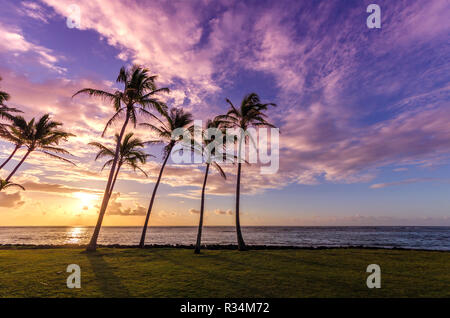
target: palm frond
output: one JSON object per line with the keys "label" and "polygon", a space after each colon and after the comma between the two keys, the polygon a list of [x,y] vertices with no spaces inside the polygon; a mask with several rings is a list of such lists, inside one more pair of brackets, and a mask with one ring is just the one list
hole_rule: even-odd
{"label": "palm frond", "polygon": [[78,166],[75,163],[65,158],[49,152],[42,150],[37,150],[49,156],[57,159],[71,164],[75,166]]}
{"label": "palm frond", "polygon": [[226,179],[226,175],[222,168],[221,167],[218,163],[214,161],[214,162],[211,163],[211,164],[219,173],[224,179]]}
{"label": "palm frond", "polygon": [[85,88],[76,92],[72,97],[72,98],[80,94],[88,94],[89,96],[98,97],[99,97],[106,100],[115,101],[113,100],[117,97],[114,94],[101,90],[89,88]]}
{"label": "palm frond", "polygon": [[121,113],[124,109],[125,108],[121,108],[108,120],[107,124],[106,124],[101,136],[104,137],[105,134],[108,128],[117,120],[118,120],[121,114]]}

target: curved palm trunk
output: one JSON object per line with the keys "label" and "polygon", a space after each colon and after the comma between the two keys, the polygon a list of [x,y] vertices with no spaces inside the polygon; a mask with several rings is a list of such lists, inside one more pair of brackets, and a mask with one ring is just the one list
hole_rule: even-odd
{"label": "curved palm trunk", "polygon": [[122,165],[122,163],[119,163],[115,173],[115,176],[114,176],[110,191],[109,195],[111,196],[116,182],[117,178],[118,175]]}
{"label": "curved palm trunk", "polygon": [[20,147],[19,145],[16,145],[13,152],[11,154],[0,166],[0,170],[12,159],[16,152]]}
{"label": "curved palm trunk", "polygon": [[5,180],[6,182],[9,181],[12,176],[13,176],[23,163],[32,151],[33,150],[28,150],[27,152],[21,160],[16,166],[14,169]]}
{"label": "curved palm trunk", "polygon": [[205,190],[206,185],[207,181],[210,163],[207,163],[206,168],[203,184],[201,196],[201,202],[200,217],[197,236],[196,247],[194,253],[198,254],[200,253],[201,243],[201,239],[203,222],[204,210]]}
{"label": "curved palm trunk", "polygon": [[236,195],[236,228],[237,236],[238,248],[241,252],[242,251],[246,250],[246,246],[242,236],[240,224],[239,212],[240,204],[240,188],[241,168],[241,164],[239,161],[238,166],[237,178]]}
{"label": "curved palm trunk", "polygon": [[166,157],[161,167],[159,175],[156,183],[154,187],[151,199],[147,213],[142,233],[140,241],[139,247],[142,248],[145,246],[145,240],[149,219],[153,205],[156,193],[161,179],[164,168],[170,155],[171,149],[172,148],[170,148]]}
{"label": "curved palm trunk", "polygon": [[112,164],[104,194],[101,207],[99,214],[98,220],[89,244],[86,249],[86,251],[96,251],[97,242],[102,223],[103,218],[107,208],[111,193],[111,187],[113,180],[114,176],[116,173],[116,166],[118,161],[120,149],[120,145],[128,123],[129,119],[128,112],[125,121],[122,127],[116,147],[115,156]]}

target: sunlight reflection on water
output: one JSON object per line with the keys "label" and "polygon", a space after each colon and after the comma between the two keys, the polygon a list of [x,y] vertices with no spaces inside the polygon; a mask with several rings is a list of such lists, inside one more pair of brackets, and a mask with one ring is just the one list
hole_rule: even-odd
{"label": "sunlight reflection on water", "polygon": [[67,231],[67,238],[65,242],[65,244],[80,244],[86,235],[87,233],[87,228],[75,227],[73,228],[68,228]]}
{"label": "sunlight reflection on water", "polygon": [[[273,245],[310,247],[325,246],[332,247],[356,245],[378,247],[394,247],[428,249],[450,250],[450,227],[242,227],[244,238],[248,245]],[[0,227],[0,244],[37,244],[50,245],[73,244],[87,244],[95,228],[79,226],[69,227]],[[197,232],[197,227],[150,227],[147,233],[146,244],[195,244]],[[142,229],[141,227],[102,227],[100,234],[98,244],[107,244],[137,245],[139,243]],[[233,227],[205,227],[203,232],[202,243],[207,244],[236,244],[236,235]]]}

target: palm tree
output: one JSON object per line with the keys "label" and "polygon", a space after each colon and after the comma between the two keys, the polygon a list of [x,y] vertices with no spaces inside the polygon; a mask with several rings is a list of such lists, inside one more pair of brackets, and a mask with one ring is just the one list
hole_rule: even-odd
{"label": "palm tree", "polygon": [[75,135],[71,134],[59,129],[62,123],[50,120],[50,114],[44,114],[36,123],[34,118],[29,122],[27,124],[27,130],[29,133],[26,137],[25,145],[27,150],[24,156],[4,181],[8,182],[32,152],[37,151],[41,152],[49,156],[75,165],[72,161],[60,156],[59,154],[66,154],[71,155],[68,151],[58,146],[61,141],[67,141],[68,138]]}
{"label": "palm tree", "polygon": [[22,185],[10,182],[3,179],[0,179],[0,191],[1,191],[8,188],[13,187],[18,187],[22,189],[22,190],[26,190],[25,189]]}
{"label": "palm tree", "polygon": [[115,113],[107,123],[102,134],[103,137],[108,128],[123,115],[125,115],[125,119],[122,125],[114,154],[114,156],[103,198],[96,226],[86,251],[95,251],[98,237],[101,227],[103,218],[107,208],[111,192],[111,188],[120,154],[120,146],[128,124],[131,121],[136,127],[137,118],[138,114],[142,114],[156,117],[147,110],[154,109],[160,113],[164,112],[167,108],[164,103],[155,98],[155,95],[161,92],[169,92],[169,88],[157,88],[155,82],[157,75],[149,75],[149,70],[135,65],[131,69],[121,68],[118,76],[115,82],[124,84],[123,92],[118,90],[112,93],[96,89],[88,88],[83,89],[74,94],[74,96],[81,94],[88,94],[89,96],[100,97],[111,102],[114,107]]}
{"label": "palm tree", "polygon": [[[111,187],[109,196],[111,195],[113,190],[120,170],[123,165],[131,167],[134,171],[139,170],[147,177],[147,173],[139,167],[139,164],[145,164],[148,157],[153,156],[145,153],[138,148],[144,148],[144,143],[138,138],[133,138],[134,133],[129,133],[124,136],[123,141],[120,146],[120,150],[118,162],[117,167]],[[105,157],[109,157],[110,159],[106,161],[102,168],[102,170],[106,167],[111,166],[114,160],[115,153],[113,149],[107,147],[97,142],[92,142],[88,144],[100,149],[96,156],[95,160]],[[120,136],[118,133],[115,136],[116,144]]]}
{"label": "palm tree", "polygon": [[183,111],[183,109],[174,107],[167,112],[162,112],[163,120],[156,118],[154,118],[157,122],[156,124],[148,123],[142,123],[141,125],[148,128],[157,135],[157,139],[155,140],[148,141],[147,144],[159,144],[161,143],[166,144],[164,148],[164,159],[156,182],[153,191],[146,217],[143,229],[139,246],[143,248],[145,244],[145,240],[148,223],[159,184],[165,167],[172,150],[176,143],[182,140],[182,138],[174,139],[171,137],[173,132],[178,129],[188,128],[188,131],[192,129],[191,125],[193,121],[191,114]]}
{"label": "palm tree", "polygon": [[266,121],[267,115],[263,112],[268,109],[269,106],[277,106],[272,103],[265,104],[261,103],[259,96],[255,93],[251,93],[244,97],[239,108],[236,108],[230,100],[226,98],[226,102],[230,105],[230,108],[226,115],[221,115],[217,117],[223,127],[240,129],[240,136],[239,141],[237,177],[236,190],[236,227],[238,247],[239,250],[246,250],[245,242],[244,242],[241,231],[239,214],[240,202],[240,190],[241,168],[241,162],[242,142],[246,143],[246,138],[243,136],[248,127],[275,127],[274,125]]}
{"label": "palm tree", "polygon": [[25,119],[21,116],[16,116],[13,120],[13,124],[11,125],[0,126],[0,138],[2,138],[13,143],[15,145],[14,149],[10,155],[0,166],[0,170],[11,160],[17,151],[17,150],[21,148],[26,141],[30,134],[32,127],[28,125]]}
{"label": "palm tree", "polygon": [[[4,104],[6,101],[10,99],[10,95],[7,93],[3,91],[0,91],[0,119],[6,119],[12,121],[14,116],[9,113],[14,112],[21,112],[21,111],[15,108],[13,108],[9,107]],[[0,82],[2,80],[1,76],[0,78]],[[1,123],[0,126],[1,127],[2,127]]]}
{"label": "palm tree", "polygon": [[[203,138],[202,139],[203,145],[197,145],[194,140],[193,150],[202,153],[204,157],[206,165],[204,178],[202,187],[201,198],[201,203],[198,229],[196,245],[194,253],[199,255],[201,247],[201,241],[203,222],[204,213],[205,191],[209,170],[211,165],[217,170],[224,179],[226,179],[226,175],[220,166],[217,162],[216,151],[218,147],[223,147],[223,143],[221,143],[217,140],[212,138],[204,132],[202,134]],[[208,120],[206,127],[208,129],[218,129],[220,124],[219,121],[212,120]],[[220,153],[217,153],[220,157],[221,161],[223,158]]]}
{"label": "palm tree", "polygon": [[[3,105],[4,103],[4,101],[8,100],[10,97],[11,96],[7,93],[3,91],[0,91],[0,105]],[[1,76],[0,78],[0,82],[2,80]]]}

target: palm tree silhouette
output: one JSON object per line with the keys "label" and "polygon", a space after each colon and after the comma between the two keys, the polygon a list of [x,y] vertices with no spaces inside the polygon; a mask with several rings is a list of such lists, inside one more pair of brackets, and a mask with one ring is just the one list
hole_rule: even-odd
{"label": "palm tree silhouette", "polygon": [[50,120],[50,114],[45,114],[35,123],[34,117],[27,125],[26,131],[28,132],[26,136],[25,143],[27,150],[24,156],[4,181],[8,182],[32,152],[36,151],[41,152],[49,156],[75,165],[73,162],[59,155],[60,154],[64,154],[71,155],[68,151],[58,146],[61,141],[67,141],[68,138],[75,135],[71,134],[59,129],[62,123]]}
{"label": "palm tree silhouette", "polygon": [[8,188],[13,187],[18,187],[22,189],[22,190],[26,190],[25,189],[22,185],[10,182],[3,179],[0,179],[0,191],[1,191]]}
{"label": "palm tree silhouette", "polygon": [[[4,91],[0,91],[0,119],[5,119],[11,121],[13,120],[14,116],[9,113],[14,112],[21,112],[21,111],[15,108],[9,107],[5,105],[5,102],[10,99],[10,95]],[[0,128],[4,125],[0,124]],[[0,78],[0,82],[2,80],[1,76]]]}
{"label": "palm tree silhouette", "polygon": [[216,117],[221,123],[222,127],[236,128],[240,129],[240,136],[238,140],[239,144],[238,157],[237,179],[236,186],[236,226],[238,249],[242,251],[247,249],[241,231],[239,214],[240,202],[240,190],[241,168],[241,162],[242,142],[246,142],[245,130],[250,127],[275,127],[274,125],[266,121],[267,115],[263,112],[268,109],[269,106],[276,106],[276,104],[270,103],[265,104],[261,103],[259,96],[255,93],[251,93],[244,97],[239,108],[235,107],[232,102],[228,99],[225,100],[230,106],[230,108],[226,115],[220,115]]}
{"label": "palm tree silhouette", "polygon": [[20,149],[26,141],[30,135],[32,128],[26,121],[22,116],[15,116],[11,125],[0,126],[0,138],[7,140],[15,145],[14,149],[10,155],[0,166],[0,170],[13,158],[18,149]]}
{"label": "palm tree silhouette", "polygon": [[[154,156],[147,154],[138,148],[144,148],[144,143],[138,138],[133,138],[134,134],[132,133],[127,133],[124,137],[120,147],[119,157],[117,167],[112,184],[111,183],[110,194],[111,195],[113,190],[120,170],[123,165],[127,166],[133,169],[134,171],[139,170],[147,177],[147,173],[139,167],[139,164],[145,164],[148,157],[154,157]],[[106,167],[111,166],[113,163],[115,154],[114,149],[109,148],[98,142],[92,142],[88,144],[99,149],[99,151],[96,156],[95,160],[106,157],[110,158],[112,159],[107,160],[103,166],[102,170]],[[120,136],[117,133],[115,136],[116,144],[118,141]]]}
{"label": "palm tree silhouette", "polygon": [[136,65],[130,69],[121,68],[118,76],[115,82],[124,84],[123,91],[118,91],[111,93],[105,91],[89,88],[82,89],[73,95],[84,94],[99,97],[111,101],[114,107],[115,113],[107,123],[102,134],[103,137],[108,128],[123,115],[125,115],[125,120],[122,125],[121,131],[117,140],[115,152],[103,198],[96,226],[86,251],[95,251],[99,234],[101,227],[103,218],[107,208],[111,192],[111,188],[120,154],[120,146],[127,126],[130,121],[136,126],[137,118],[138,114],[145,115],[152,117],[157,117],[147,110],[152,108],[162,114],[167,108],[163,103],[153,96],[161,92],[169,92],[169,88],[162,88],[158,89],[155,83],[157,75],[149,75],[149,70]]}
{"label": "palm tree silhouette", "polygon": [[164,148],[164,159],[156,182],[153,191],[146,217],[139,245],[142,249],[145,245],[145,240],[148,223],[159,184],[165,167],[172,150],[176,143],[182,140],[182,138],[174,139],[171,137],[173,132],[178,129],[189,128],[186,130],[192,130],[192,126],[190,126],[193,122],[191,113],[185,112],[180,108],[173,107],[168,111],[162,113],[163,121],[155,117],[156,123],[142,123],[141,125],[148,128],[157,135],[157,139],[146,142],[148,144],[166,144]]}
{"label": "palm tree silhouette", "polygon": [[[210,136],[208,131],[202,131],[202,144],[198,144],[195,140],[192,149],[197,152],[199,152],[203,155],[206,165],[204,178],[202,187],[201,198],[201,203],[199,221],[196,245],[194,252],[196,254],[200,254],[201,244],[201,240],[203,223],[204,213],[205,192],[210,165],[214,167],[225,180],[226,176],[223,170],[220,166],[217,161],[222,161],[224,158],[222,152],[217,151],[224,146],[223,142],[216,139],[215,136]],[[220,123],[219,121],[212,120],[208,120],[206,127],[208,129],[219,129]]]}
{"label": "palm tree silhouette", "polygon": [[[5,101],[7,101],[10,97],[11,96],[7,93],[3,91],[0,91],[0,105],[3,105]],[[2,79],[0,76],[0,81],[2,81]]]}

